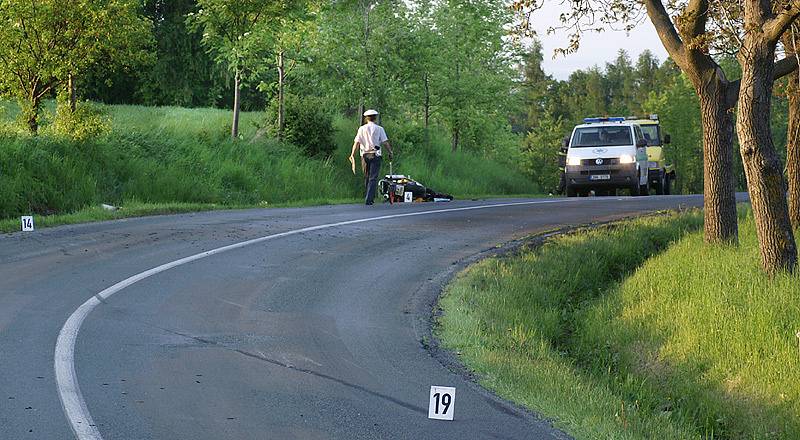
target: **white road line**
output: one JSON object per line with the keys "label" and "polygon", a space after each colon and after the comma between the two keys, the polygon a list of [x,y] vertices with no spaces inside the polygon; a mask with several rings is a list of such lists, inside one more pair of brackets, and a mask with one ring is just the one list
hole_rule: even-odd
{"label": "white road line", "polygon": [[77,379],[74,361],[75,342],[82,323],[93,309],[114,294],[140,281],[173,268],[214,255],[273,239],[336,227],[375,221],[452,212],[525,205],[568,202],[580,199],[562,199],[558,200],[542,200],[485,205],[386,215],[308,227],[270,235],[225,246],[193,255],[158,266],[121,281],[92,296],[72,313],[62,328],[57,339],[54,358],[55,376],[62,407],[77,440],[103,440],[101,435],[95,424],[80,390]]}

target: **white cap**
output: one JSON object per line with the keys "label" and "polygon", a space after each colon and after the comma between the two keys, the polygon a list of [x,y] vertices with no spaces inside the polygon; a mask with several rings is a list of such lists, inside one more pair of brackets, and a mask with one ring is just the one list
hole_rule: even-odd
{"label": "white cap", "polygon": [[369,109],[363,113],[363,116],[371,116],[378,115],[378,113],[377,111],[373,109]]}

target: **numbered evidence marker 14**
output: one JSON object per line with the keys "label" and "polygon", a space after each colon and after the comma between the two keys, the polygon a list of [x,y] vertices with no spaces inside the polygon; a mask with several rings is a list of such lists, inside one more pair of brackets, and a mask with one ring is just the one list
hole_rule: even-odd
{"label": "numbered evidence marker 14", "polygon": [[428,418],[442,420],[453,420],[454,409],[455,391],[455,387],[450,387],[432,386],[430,392],[429,407]]}
{"label": "numbered evidence marker 14", "polygon": [[30,231],[34,231],[34,224],[33,217],[31,216],[22,216],[21,219],[21,223],[22,231],[28,232]]}

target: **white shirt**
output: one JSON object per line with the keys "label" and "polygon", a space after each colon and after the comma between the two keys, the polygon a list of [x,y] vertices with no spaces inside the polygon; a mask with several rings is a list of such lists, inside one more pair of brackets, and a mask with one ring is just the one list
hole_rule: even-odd
{"label": "white shirt", "polygon": [[378,147],[388,140],[385,130],[380,126],[371,121],[370,121],[360,127],[354,140],[360,144],[360,155],[362,156],[366,153],[376,153],[376,155],[381,156],[381,151]]}

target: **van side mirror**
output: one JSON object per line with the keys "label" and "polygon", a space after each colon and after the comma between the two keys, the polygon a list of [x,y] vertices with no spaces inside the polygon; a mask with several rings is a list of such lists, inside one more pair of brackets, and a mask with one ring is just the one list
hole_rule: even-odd
{"label": "van side mirror", "polygon": [[669,144],[671,141],[671,136],[669,134],[665,134],[664,137],[663,143],[665,144]]}
{"label": "van side mirror", "polygon": [[563,137],[560,149],[562,153],[566,153],[568,151],[570,142],[570,136]]}
{"label": "van side mirror", "polygon": [[646,140],[644,139],[639,139],[636,143],[636,147],[639,148],[644,148],[648,146],[648,144]]}

